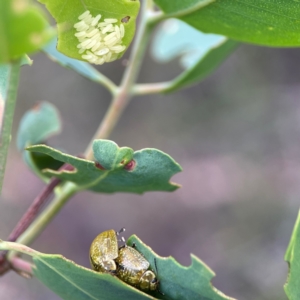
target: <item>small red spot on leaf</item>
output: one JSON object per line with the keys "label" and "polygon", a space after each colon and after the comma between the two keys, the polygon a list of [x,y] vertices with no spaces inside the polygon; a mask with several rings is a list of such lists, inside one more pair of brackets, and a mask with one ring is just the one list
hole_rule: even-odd
{"label": "small red spot on leaf", "polygon": [[100,163],[96,162],[95,163],[95,167],[101,170],[105,170],[105,169]]}
{"label": "small red spot on leaf", "polygon": [[64,164],[59,170],[72,171],[76,170],[75,169],[72,165],[68,164]]}
{"label": "small red spot on leaf", "polygon": [[135,168],[136,162],[133,160],[131,160],[128,164],[124,166],[124,169],[128,170],[126,171],[131,171]]}
{"label": "small red spot on leaf", "polygon": [[41,108],[41,103],[36,103],[32,108],[32,110],[38,112]]}

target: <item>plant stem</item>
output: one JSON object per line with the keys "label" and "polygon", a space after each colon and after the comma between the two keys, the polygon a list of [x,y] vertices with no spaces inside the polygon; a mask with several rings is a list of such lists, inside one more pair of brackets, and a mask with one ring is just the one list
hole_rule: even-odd
{"label": "plant stem", "polygon": [[[31,205],[20,220],[14,229],[11,233],[8,238],[8,241],[13,242],[15,242],[20,235],[25,231],[32,222],[38,213],[41,208],[45,203],[48,198],[52,193],[55,187],[59,184],[60,184],[61,180],[57,178],[52,178],[50,182],[47,185],[35,199]],[[69,171],[74,170],[74,167],[68,164],[64,164],[59,170],[60,171],[67,170]]]}
{"label": "plant stem", "polygon": [[[8,238],[8,242],[15,242],[18,238],[30,225],[42,206],[43,206],[55,187],[60,183],[60,180],[54,177],[47,186],[42,190],[40,194],[36,197],[31,205],[10,234]],[[6,259],[6,255],[8,251],[0,251],[0,274],[2,274],[9,270],[11,266],[7,263]]]}
{"label": "plant stem", "polygon": [[14,61],[9,64],[2,64],[0,67],[0,79],[4,84],[3,88],[1,85],[0,94],[0,106],[4,106],[4,111],[0,110],[0,174],[0,192],[1,192],[3,181],[5,169],[8,150],[11,138],[11,131],[16,101],[19,81],[20,66],[21,60],[19,59]]}
{"label": "plant stem", "polygon": [[[107,138],[115,126],[130,99],[133,85],[138,75],[142,62],[143,57],[151,31],[151,26],[148,24],[146,0],[142,4],[142,5],[137,35],[134,41],[129,64],[125,71],[121,85],[117,91],[113,100],[104,118],[89,145],[85,153],[86,160],[87,159],[93,160],[92,144],[94,139]],[[48,206],[18,239],[17,242],[23,244],[30,244],[43,230],[65,204],[71,196],[78,192],[76,185],[70,182],[66,182],[63,186],[52,202]],[[9,253],[8,258],[10,259],[15,256],[15,253]]]}
{"label": "plant stem", "polygon": [[133,46],[129,61],[129,64],[125,71],[121,84],[104,118],[98,128],[95,134],[87,148],[85,154],[86,159],[93,160],[93,154],[92,147],[94,139],[104,139],[108,137],[116,125],[129,101],[131,97],[131,92],[132,86],[136,79],[141,66],[142,61],[150,34],[150,29],[147,25],[147,3],[143,2],[141,7],[140,22],[138,28],[139,28],[135,39],[133,43]]}
{"label": "plant stem", "polygon": [[0,239],[0,249],[3,250],[11,250],[20,252],[26,254],[30,256],[33,256],[39,254],[39,252],[22,244],[17,243],[13,242],[1,241]]}
{"label": "plant stem", "polygon": [[159,12],[153,15],[152,16],[149,20],[149,23],[152,24],[156,24],[166,19],[173,18],[180,18],[192,13],[203,8],[204,7],[216,1],[217,0],[203,0],[203,1],[183,10],[179,11],[180,12],[168,13],[166,14],[162,12]]}
{"label": "plant stem", "polygon": [[[65,204],[72,195],[78,191],[76,185],[70,182],[66,182],[61,188],[60,192],[46,208],[36,219],[28,228],[17,240],[17,242],[23,244],[27,245],[31,243],[43,230]],[[10,252],[8,256],[9,260],[13,256]]]}
{"label": "plant stem", "polygon": [[153,0],[148,0],[146,1],[147,5],[146,3],[147,7],[147,9],[151,11],[152,10],[153,10],[154,5]]}
{"label": "plant stem", "polygon": [[[32,265],[32,264],[18,257],[13,257],[10,263],[11,268],[14,270],[20,275],[27,278],[33,276]],[[28,276],[25,276],[26,275]]]}
{"label": "plant stem", "polygon": [[[4,274],[4,273],[10,269],[12,269],[18,273],[20,275],[24,277],[29,278],[33,275],[32,268],[32,264],[18,257],[11,257],[10,261],[5,261],[7,266],[8,266],[6,269],[1,266],[0,267],[0,275]],[[0,250],[4,250],[5,252],[9,250],[11,250],[26,254],[30,256],[34,256],[39,254],[39,252],[32,249],[24,245],[13,242],[1,241],[0,239]]]}
{"label": "plant stem", "polygon": [[47,199],[51,194],[56,186],[61,182],[61,180],[56,178],[53,178],[50,182],[41,192],[34,200],[33,202],[26,212],[17,224],[13,231],[11,233],[8,238],[8,241],[13,242],[15,242],[20,235],[25,231],[32,222],[42,206],[44,205]]}
{"label": "plant stem", "polygon": [[132,92],[135,95],[143,95],[152,94],[163,93],[168,90],[168,88],[172,85],[172,81],[168,82],[164,82],[149,84],[138,84],[133,87]]}
{"label": "plant stem", "polygon": [[98,77],[96,82],[102,85],[108,89],[114,97],[118,88],[114,82],[106,76],[99,72]]}
{"label": "plant stem", "polygon": [[[0,268],[0,275],[4,274],[5,273],[10,269],[11,269],[15,270],[19,275],[29,278],[32,274],[32,265],[26,261],[20,258],[16,257],[11,257],[10,261],[6,260],[5,259],[5,264],[1,265]],[[5,250],[1,252],[6,252],[9,250],[17,251],[32,256],[33,256],[40,253],[24,245],[12,242],[5,242],[0,240],[0,250]]]}
{"label": "plant stem", "polygon": [[[46,202],[48,198],[52,193],[54,189],[61,181],[60,179],[56,178],[52,178],[49,183],[34,200],[23,216],[10,234],[7,240],[10,242],[15,242],[18,238],[30,225],[39,212],[41,208]],[[0,251],[0,274],[4,273],[10,269],[10,265],[6,262],[6,255],[8,251]],[[59,169],[62,170],[73,170],[74,168],[73,166],[66,164]]]}

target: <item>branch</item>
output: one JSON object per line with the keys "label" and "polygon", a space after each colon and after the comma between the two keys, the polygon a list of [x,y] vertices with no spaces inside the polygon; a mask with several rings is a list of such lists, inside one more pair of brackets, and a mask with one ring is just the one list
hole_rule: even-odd
{"label": "branch", "polygon": [[[94,139],[107,138],[115,126],[125,108],[129,101],[133,84],[136,80],[140,68],[152,27],[147,20],[147,8],[145,0],[142,5],[140,20],[136,37],[134,41],[129,64],[125,71],[121,85],[117,91],[111,104],[104,118],[89,145],[86,150],[85,155],[86,159],[93,160],[92,144]],[[29,244],[37,237],[66,203],[78,190],[77,186],[70,182],[66,182],[61,188],[59,192],[49,205],[36,219],[21,236],[17,239],[18,243]],[[15,256],[15,253],[10,252],[7,258],[11,259]]]}
{"label": "branch", "polygon": [[11,269],[18,273],[20,275],[26,278],[28,278],[32,277],[33,274],[32,269],[32,264],[18,257],[13,257],[11,261],[5,261],[6,264],[0,266],[0,276],[4,274],[9,270]]}
{"label": "branch", "polygon": [[131,94],[131,90],[134,82],[135,82],[138,75],[149,37],[150,37],[150,28],[147,23],[147,3],[144,1],[142,4],[140,19],[138,30],[136,37],[133,43],[132,51],[129,59],[130,63],[126,69],[119,89],[111,103],[111,104],[108,110],[86,150],[85,153],[86,159],[93,160],[93,154],[92,147],[94,139],[104,139],[108,137],[116,125],[129,101]]}
{"label": "branch", "polygon": [[[8,271],[10,269],[11,269],[15,270],[18,274],[28,278],[32,276],[32,265],[26,261],[17,257],[12,257],[10,261],[6,260],[5,260],[4,264],[0,265],[0,275],[2,275]],[[40,253],[26,246],[17,243],[11,242],[5,242],[0,240],[0,250],[5,250],[1,252],[7,252],[8,250],[12,250],[27,254],[28,255],[33,256]]]}
{"label": "branch", "polygon": [[[46,186],[34,200],[26,212],[17,224],[13,231],[11,233],[8,238],[8,241],[13,242],[15,242],[20,235],[25,231],[32,222],[40,210],[41,208],[46,202],[48,198],[52,193],[55,187],[59,184],[60,184],[61,180],[57,178],[52,178],[48,185]],[[70,171],[74,170],[74,167],[68,164],[64,164],[59,170],[59,171],[66,170]]]}
{"label": "branch", "polygon": [[26,254],[30,256],[33,256],[39,254],[41,253],[31,248],[19,243],[4,241],[0,240],[0,250],[10,250],[15,251]]}
{"label": "branch", "polygon": [[118,88],[116,84],[113,81],[103,74],[99,72],[98,77],[96,82],[102,85],[108,89],[111,93],[113,95],[115,95]]}
{"label": "branch", "polygon": [[[30,244],[44,229],[48,224],[66,203],[72,195],[74,195],[77,191],[77,186],[70,182],[66,182],[61,188],[60,192],[51,202],[37,218],[31,224],[27,229],[17,240],[18,243],[25,244]],[[9,260],[10,258],[16,255],[13,253],[9,253],[8,256]]]}
{"label": "branch", "polygon": [[61,182],[61,180],[56,178],[53,178],[49,183],[40,193],[34,200],[26,212],[17,224],[16,226],[11,233],[8,238],[8,241],[13,242],[15,242],[20,235],[25,231],[32,222],[35,217],[38,213],[41,208],[45,203],[48,198],[51,194],[56,186]]}
{"label": "branch", "polygon": [[11,261],[10,262],[11,268],[15,271],[20,275],[26,278],[30,278],[33,276],[33,272],[32,269],[33,265],[30,263],[18,257],[13,257]]}
{"label": "branch", "polygon": [[149,84],[137,84],[133,87],[132,92],[135,95],[143,95],[154,94],[163,93],[167,91],[170,87],[172,85],[172,81],[168,82],[164,82]]}
{"label": "branch", "polygon": [[[52,193],[55,187],[60,184],[61,180],[56,178],[52,178],[48,185],[46,186],[34,200],[23,216],[10,234],[8,238],[8,242],[15,242],[24,231],[28,228],[35,218],[39,212],[41,208],[46,202],[48,198]],[[10,265],[6,260],[7,251],[0,251],[0,274],[4,273],[10,269]],[[73,166],[65,164],[58,170],[74,170]]]}

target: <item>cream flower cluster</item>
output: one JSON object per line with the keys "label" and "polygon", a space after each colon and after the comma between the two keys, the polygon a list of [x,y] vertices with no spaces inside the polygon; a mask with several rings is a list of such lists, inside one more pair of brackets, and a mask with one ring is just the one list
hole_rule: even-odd
{"label": "cream flower cluster", "polygon": [[123,24],[117,25],[118,20],[113,18],[107,18],[100,22],[101,18],[100,14],[93,18],[89,11],[87,11],[78,17],[80,21],[73,26],[78,31],[75,35],[80,43],[77,46],[79,53],[83,59],[91,63],[101,65],[106,62],[110,62],[115,60],[118,58],[118,54],[122,52],[126,49],[126,46],[122,45],[122,40],[125,34],[125,29]]}

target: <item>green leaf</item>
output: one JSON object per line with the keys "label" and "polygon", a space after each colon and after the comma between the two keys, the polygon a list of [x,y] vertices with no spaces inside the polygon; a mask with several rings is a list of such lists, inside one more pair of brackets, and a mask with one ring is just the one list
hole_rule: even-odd
{"label": "green leaf", "polygon": [[125,284],[117,278],[107,274],[95,272],[75,264],[75,263],[59,255],[54,255],[40,254],[34,256],[33,260],[35,265],[33,269],[35,275],[40,281],[63,299],[70,300],[78,300],[91,299],[95,300],[99,299],[108,300],[131,299],[136,300],[155,299],[126,284]]}
{"label": "green leaf", "polygon": [[61,122],[58,111],[55,106],[50,103],[46,102],[41,102],[25,113],[21,120],[17,136],[17,145],[19,150],[23,150],[30,145],[40,143],[46,140],[51,136],[60,132],[61,130]]}
{"label": "green leaf", "polygon": [[183,22],[175,19],[170,19],[162,24],[162,25],[157,32],[153,44],[152,53],[155,59],[162,62],[171,60],[177,57],[181,57],[180,61],[185,70],[185,71],[172,81],[168,87],[164,92],[171,92],[196,83],[204,79],[215,69],[219,66],[236,47],[237,43],[230,40],[223,36],[212,34],[204,34]]}
{"label": "green leaf", "polygon": [[46,286],[63,299],[68,300],[113,300],[126,299],[139,300],[156,299],[126,284],[117,278],[108,274],[100,273],[91,270],[78,265],[60,255],[43,254],[23,245],[15,243],[3,242],[0,239],[0,250],[14,250],[33,256],[33,263],[34,261],[33,271],[34,275]]}
{"label": "green leaf", "polygon": [[43,50],[44,50],[47,55],[54,61],[58,63],[62,66],[73,70],[90,80],[97,82],[101,81],[103,75],[88,63],[74,59],[68,57],[61,53],[57,51],[56,46],[57,42],[57,38],[54,38],[50,43],[46,45]]}
{"label": "green leaf", "polygon": [[168,155],[156,149],[145,149],[134,152],[131,148],[125,147],[119,148],[117,144],[108,140],[95,140],[93,146],[94,155],[96,162],[90,161],[66,154],[45,145],[38,145],[29,147],[28,150],[32,152],[37,152],[46,154],[57,160],[73,165],[76,169],[72,172],[68,171],[58,171],[47,169],[43,171],[44,174],[53,176],[66,181],[70,181],[78,185],[79,189],[88,189],[97,192],[105,193],[126,192],[141,194],[147,191],[175,191],[180,186],[169,182],[170,178],[175,174],[181,171],[181,167]]}
{"label": "green leaf", "polygon": [[14,63],[8,64],[4,64],[0,65],[0,134],[1,132],[0,139],[0,193],[2,188],[5,170],[7,155],[10,142],[11,138],[11,131],[18,88],[20,65],[20,61],[15,61]]}
{"label": "green leaf", "polygon": [[25,54],[25,56],[24,54],[21,58],[21,66],[26,65],[30,65],[30,67],[33,63],[33,59],[32,61],[29,56]]}
{"label": "green leaf", "polygon": [[[88,10],[94,18],[99,14],[102,16],[100,22],[107,18],[114,18],[118,19],[117,25],[123,24],[125,28],[125,35],[121,43],[128,48],[134,36],[135,30],[135,22],[138,14],[140,3],[138,0],[134,1],[128,0],[75,0],[62,2],[61,0],[38,0],[42,3],[45,4],[47,8],[56,21],[58,29],[58,42],[57,49],[62,53],[68,56],[76,59],[83,60],[82,54],[79,54],[77,46],[79,43],[77,37],[75,37],[76,31],[74,25],[79,22],[78,17]],[[128,16],[129,18],[128,22],[121,21]],[[118,54],[118,58],[122,57],[123,53]]]}
{"label": "green leaf", "polygon": [[235,49],[237,45],[237,43],[233,41],[229,40],[224,40],[224,42],[220,44],[215,48],[211,49],[206,55],[195,64],[192,68],[188,69],[173,80],[171,85],[164,92],[173,92],[184,87],[194,84],[203,80],[215,70]]}
{"label": "green leaf", "polygon": [[134,242],[136,245],[136,250],[143,254],[145,258],[149,261],[151,267],[156,273],[160,282],[159,290],[166,295],[161,299],[184,300],[225,300],[233,299],[225,295],[212,286],[210,281],[215,275],[213,271],[194,255],[191,255],[192,264],[188,267],[182,266],[172,257],[165,258],[159,256],[149,247],[144,244],[137,236],[133,235],[128,239],[127,244],[131,246]]}
{"label": "green leaf", "polygon": [[0,63],[5,63],[11,60],[19,58],[26,53],[30,53],[36,51],[44,46],[44,44],[48,42],[53,35],[53,31],[50,27],[42,11],[37,7],[32,5],[30,0],[5,0],[0,2]]}
{"label": "green leaf", "polygon": [[[209,1],[191,0],[153,0],[165,13],[180,16],[179,18],[202,32],[221,34],[235,40],[244,42],[270,46],[285,47],[291,47],[300,46],[300,40],[299,36],[300,28],[300,6],[298,1],[282,0],[255,0],[233,1],[220,0],[212,1],[209,5]],[[202,3],[208,3],[207,6],[200,8]]]}
{"label": "green leaf", "polygon": [[296,300],[300,299],[300,242],[300,211],[294,227],[294,228],[288,248],[285,257],[285,261],[287,261],[289,265],[289,275],[286,283],[284,287],[287,296],[289,300]]}
{"label": "green leaf", "polygon": [[11,250],[18,251],[33,256],[34,265],[33,270],[36,277],[57,294],[64,299],[71,300],[81,299],[101,299],[105,300],[124,299],[149,299],[188,300],[235,300],[225,295],[212,286],[211,280],[214,276],[213,271],[195,256],[191,255],[192,264],[188,267],[182,266],[171,257],[165,258],[161,257],[156,254],[137,237],[134,235],[128,239],[127,243],[130,247],[134,242],[136,245],[136,250],[143,254],[145,258],[149,261],[151,267],[156,274],[160,282],[159,290],[166,295],[155,293],[155,299],[149,296],[108,274],[98,273],[77,265],[73,262],[59,255],[55,255],[43,254],[21,244],[0,241],[0,250]]}
{"label": "green leaf", "polygon": [[48,178],[40,171],[45,168],[49,168],[58,169],[63,163],[55,160],[47,155],[38,153],[32,153],[24,150],[28,146],[44,142],[53,135],[58,134],[61,130],[61,122],[59,113],[55,106],[47,102],[41,102],[25,113],[20,122],[17,137],[17,147],[22,152],[24,160],[31,169],[40,177],[47,182]]}

